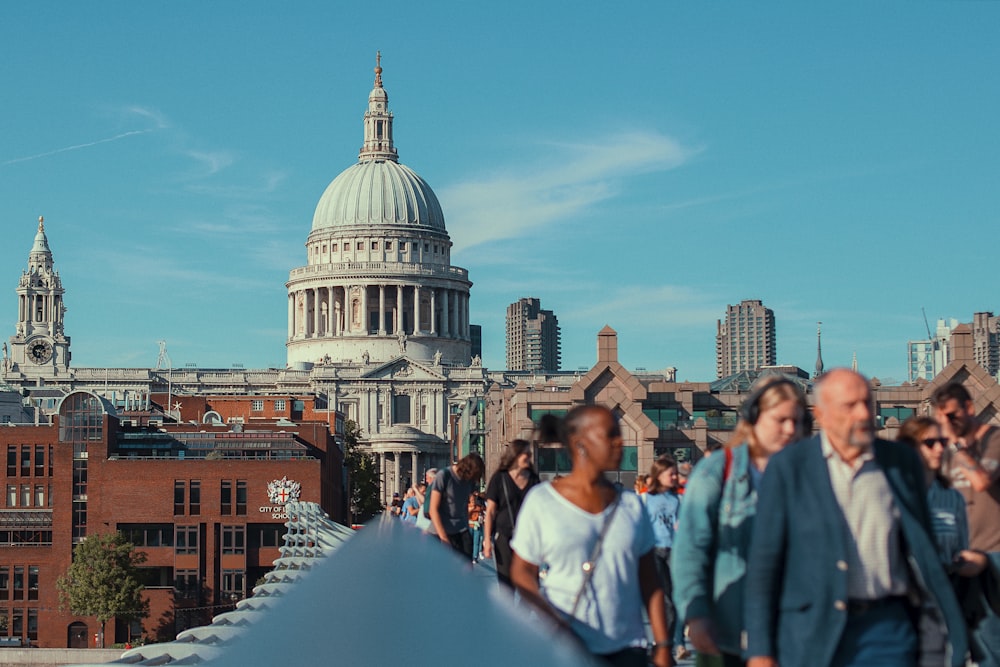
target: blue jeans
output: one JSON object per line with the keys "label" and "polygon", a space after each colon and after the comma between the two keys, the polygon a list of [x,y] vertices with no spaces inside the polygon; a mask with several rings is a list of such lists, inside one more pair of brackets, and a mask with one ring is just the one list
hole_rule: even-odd
{"label": "blue jeans", "polygon": [[478,560],[483,545],[484,533],[482,526],[470,528],[472,535],[473,544],[472,559],[474,561]]}
{"label": "blue jeans", "polygon": [[900,598],[895,601],[879,605],[865,611],[848,614],[847,624],[832,661],[831,667],[914,667],[917,663],[917,635],[906,602]]}

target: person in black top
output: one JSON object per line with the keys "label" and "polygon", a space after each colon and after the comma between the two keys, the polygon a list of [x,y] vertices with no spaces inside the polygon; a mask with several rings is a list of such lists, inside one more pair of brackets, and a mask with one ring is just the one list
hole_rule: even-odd
{"label": "person in black top", "polygon": [[507,447],[500,461],[498,469],[492,476],[487,486],[486,495],[487,502],[484,523],[483,557],[488,558],[495,554],[498,581],[513,590],[513,586],[509,576],[512,557],[512,551],[509,545],[518,513],[525,495],[530,488],[539,482],[539,478],[531,464],[530,443],[524,440],[514,440]]}

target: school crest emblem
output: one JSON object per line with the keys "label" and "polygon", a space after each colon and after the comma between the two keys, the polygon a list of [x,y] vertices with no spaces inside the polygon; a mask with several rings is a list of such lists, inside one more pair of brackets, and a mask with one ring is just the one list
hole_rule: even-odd
{"label": "school crest emblem", "polygon": [[269,483],[267,489],[270,502],[276,505],[283,505],[289,502],[299,500],[301,489],[301,484],[296,481],[287,479],[287,477],[283,477],[282,479],[273,481]]}

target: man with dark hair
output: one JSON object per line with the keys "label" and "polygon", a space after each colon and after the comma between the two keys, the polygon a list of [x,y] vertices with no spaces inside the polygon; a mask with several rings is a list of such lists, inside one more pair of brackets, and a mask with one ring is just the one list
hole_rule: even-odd
{"label": "man with dark hair", "polygon": [[[964,497],[967,507],[970,549],[987,553],[991,568],[1000,574],[1000,429],[982,422],[977,418],[973,400],[964,386],[956,381],[935,390],[931,400],[935,415],[944,435],[950,442],[950,456],[946,466],[946,473],[952,484]],[[988,604],[983,604],[986,615],[972,631],[973,650],[979,653],[981,667],[1000,667],[1000,620]]]}
{"label": "man with dark hair", "polygon": [[814,387],[814,416],[820,428],[818,435],[789,445],[771,457],[758,492],[757,515],[749,554],[745,596],[746,654],[749,667],[834,667],[915,667],[917,658],[917,636],[913,621],[912,593],[934,602],[947,626],[951,667],[964,666],[967,647],[964,619],[931,537],[923,464],[913,450],[902,444],[876,440],[870,387],[865,377],[844,368],[827,372]]}
{"label": "man with dark hair", "polygon": [[427,492],[429,499],[429,512],[432,525],[428,532],[435,534],[444,542],[471,561],[473,556],[473,542],[469,527],[468,503],[471,493],[476,489],[485,469],[484,460],[476,453],[470,453],[449,467],[439,471]]}

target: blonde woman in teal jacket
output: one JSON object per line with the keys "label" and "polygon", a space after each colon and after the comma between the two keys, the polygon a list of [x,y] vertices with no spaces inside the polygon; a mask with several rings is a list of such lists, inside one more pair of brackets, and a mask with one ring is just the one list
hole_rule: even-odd
{"label": "blonde woman in teal jacket", "polygon": [[809,429],[808,408],[803,390],[792,380],[778,374],[762,379],[741,407],[740,422],[727,446],[696,465],[686,487],[671,556],[674,598],[678,618],[686,622],[691,643],[700,654],[699,664],[710,664],[706,656],[718,656],[714,663],[730,667],[744,664],[741,654],[741,634],[743,630],[744,582],[756,508],[758,486],[770,457],[792,442],[803,437]]}

